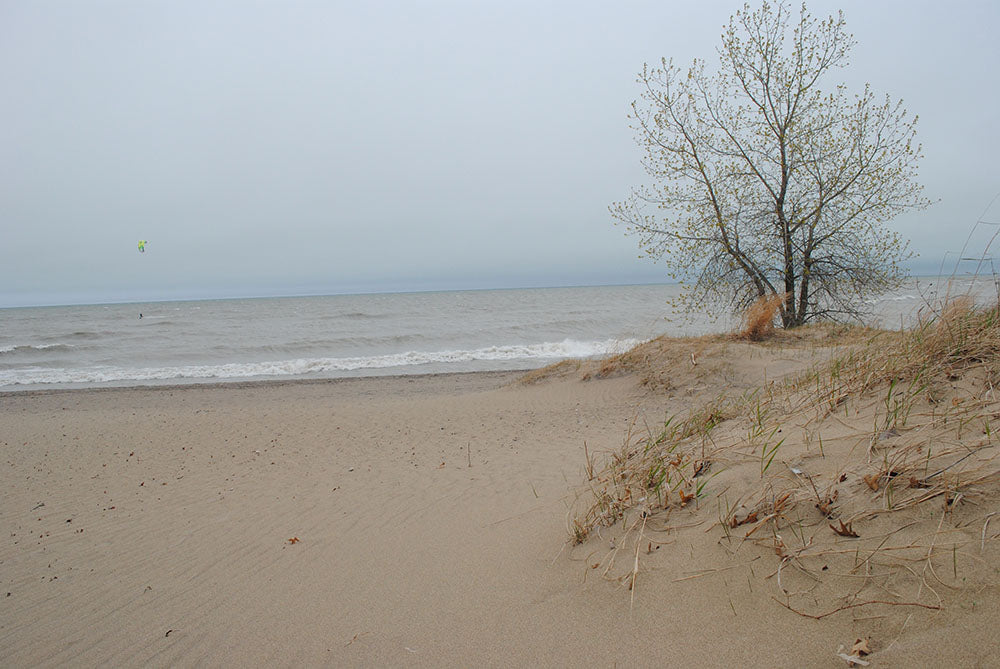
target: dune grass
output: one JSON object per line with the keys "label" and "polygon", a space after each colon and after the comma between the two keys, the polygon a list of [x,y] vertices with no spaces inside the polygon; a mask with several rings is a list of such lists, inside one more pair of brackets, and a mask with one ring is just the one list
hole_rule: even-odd
{"label": "dune grass", "polygon": [[[607,527],[616,538],[603,573],[633,588],[639,568],[639,544],[648,540],[648,523],[669,527],[697,521],[715,526],[731,552],[748,543],[775,557],[778,602],[801,615],[815,618],[869,604],[937,608],[944,600],[939,591],[959,588],[977,578],[995,577],[979,556],[998,535],[989,533],[990,518],[1000,513],[1000,447],[994,433],[1000,424],[1000,306],[978,308],[968,299],[954,299],[927,313],[913,329],[901,333],[857,328],[847,337],[833,337],[848,349],[801,375],[749,389],[735,396],[720,395],[668,418],[655,430],[633,423],[619,447],[600,458],[587,453],[587,479],[568,520],[573,543],[584,543]],[[636,556],[624,574],[611,568],[617,551]],[[749,338],[758,340],[767,328],[755,327]],[[824,590],[822,583],[839,582],[841,589]],[[755,325],[768,322],[766,315],[752,319]]]}
{"label": "dune grass", "polygon": [[751,305],[744,313],[740,336],[752,340],[759,340],[774,332],[774,324],[775,318],[786,298],[786,294],[773,293],[761,297]]}

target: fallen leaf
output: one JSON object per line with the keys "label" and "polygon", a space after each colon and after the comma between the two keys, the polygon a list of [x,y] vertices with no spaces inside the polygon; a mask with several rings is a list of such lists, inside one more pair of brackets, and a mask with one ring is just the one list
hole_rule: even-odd
{"label": "fallen leaf", "polygon": [[683,507],[687,505],[690,501],[694,499],[695,494],[687,495],[682,488],[679,493],[681,503],[680,506]]}
{"label": "fallen leaf", "polygon": [[833,510],[833,506],[839,495],[839,490],[834,490],[833,494],[828,496],[823,500],[817,503],[816,506],[824,516],[829,517],[832,515]]}
{"label": "fallen leaf", "polygon": [[851,654],[856,656],[863,657],[870,654],[871,652],[869,645],[868,639],[857,639],[851,650]]}
{"label": "fallen leaf", "polygon": [[874,491],[879,491],[879,475],[866,475],[862,478],[868,486]]}
{"label": "fallen leaf", "polygon": [[287,542],[291,545],[293,545],[301,541],[298,537],[292,537],[287,540]]}
{"label": "fallen leaf", "polygon": [[782,558],[786,558],[786,547],[782,539],[778,536],[774,536],[774,548],[776,555]]}
{"label": "fallen leaf", "polygon": [[850,523],[845,524],[842,520],[839,523],[839,528],[831,524],[829,525],[832,530],[839,535],[847,537],[858,538],[859,536],[852,528]]}
{"label": "fallen leaf", "polygon": [[758,518],[758,515],[756,511],[748,514],[743,518],[741,520],[738,515],[734,515],[730,522],[730,526],[734,528],[744,524],[757,522]]}

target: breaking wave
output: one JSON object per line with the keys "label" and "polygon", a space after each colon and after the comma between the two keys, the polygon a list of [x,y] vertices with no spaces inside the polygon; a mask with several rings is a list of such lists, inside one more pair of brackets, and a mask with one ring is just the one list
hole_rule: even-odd
{"label": "breaking wave", "polygon": [[471,350],[415,351],[375,356],[334,358],[324,357],[258,362],[130,368],[111,366],[89,367],[70,369],[47,369],[36,367],[0,372],[0,386],[47,384],[74,384],[211,379],[249,379],[259,377],[296,377],[317,376],[362,370],[380,370],[398,368],[400,373],[419,373],[417,368],[432,365],[445,366],[470,362],[503,363],[521,361],[528,365],[559,359],[596,357],[624,351],[640,343],[635,339],[584,342],[567,339],[560,342],[490,346]]}

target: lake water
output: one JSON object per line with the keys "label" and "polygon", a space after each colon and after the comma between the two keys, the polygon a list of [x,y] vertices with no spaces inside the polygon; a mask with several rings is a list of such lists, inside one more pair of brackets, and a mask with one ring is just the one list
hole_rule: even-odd
{"label": "lake water", "polygon": [[[0,390],[231,381],[236,380],[313,378],[536,368],[561,359],[599,356],[620,351],[660,334],[691,335],[732,330],[736,324],[731,318],[713,319],[709,313],[686,318],[674,314],[668,304],[680,291],[677,285],[645,285],[238,299],[0,309]],[[885,296],[871,305],[881,325],[892,327],[909,324],[942,284],[932,279],[913,279],[901,290]],[[971,289],[986,296],[996,289],[991,281],[952,283],[952,293]]]}

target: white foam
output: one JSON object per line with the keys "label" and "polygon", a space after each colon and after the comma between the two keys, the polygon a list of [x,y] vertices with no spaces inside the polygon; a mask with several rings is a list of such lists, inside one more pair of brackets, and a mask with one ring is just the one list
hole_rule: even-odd
{"label": "white foam", "polygon": [[21,345],[0,346],[0,354],[5,353],[10,353],[18,351],[41,351],[53,349],[68,349],[75,348],[74,344],[56,343],[51,344]]}
{"label": "white foam", "polygon": [[66,384],[179,380],[188,379],[242,379],[258,377],[289,377],[364,370],[377,370],[439,364],[449,365],[476,362],[542,361],[600,356],[624,351],[638,344],[637,339],[583,342],[567,339],[560,342],[547,342],[536,344],[493,346],[470,350],[452,350],[429,352],[412,351],[378,356],[335,358],[301,358],[289,360],[211,365],[196,365],[132,368],[108,366],[73,369],[48,369],[36,367],[0,372],[0,386],[44,384]]}

